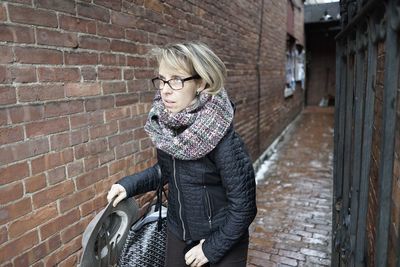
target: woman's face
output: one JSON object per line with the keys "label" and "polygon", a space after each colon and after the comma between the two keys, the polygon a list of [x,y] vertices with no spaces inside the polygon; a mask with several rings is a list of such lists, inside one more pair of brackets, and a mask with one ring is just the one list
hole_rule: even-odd
{"label": "woman's face", "polygon": [[[177,113],[181,111],[189,106],[194,103],[197,91],[201,91],[204,87],[204,82],[200,82],[201,80],[196,80],[192,79],[184,82],[183,88],[179,90],[174,90],[167,84],[165,84],[162,90],[160,90],[162,100],[167,110],[172,113]],[[185,71],[181,70],[171,69],[162,59],[159,66],[159,77],[164,80],[167,81],[171,79],[176,78],[184,79],[193,76]]]}

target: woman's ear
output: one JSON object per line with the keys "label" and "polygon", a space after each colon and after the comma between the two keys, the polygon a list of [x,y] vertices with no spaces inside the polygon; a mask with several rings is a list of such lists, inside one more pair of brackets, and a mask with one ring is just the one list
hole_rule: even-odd
{"label": "woman's ear", "polygon": [[202,91],[206,89],[207,83],[204,79],[202,79],[200,84],[199,85],[198,89],[196,91],[197,94],[201,93]]}

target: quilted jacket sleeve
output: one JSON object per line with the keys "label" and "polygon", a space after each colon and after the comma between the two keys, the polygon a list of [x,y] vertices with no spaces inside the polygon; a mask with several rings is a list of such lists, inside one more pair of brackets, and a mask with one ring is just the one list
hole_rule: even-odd
{"label": "quilted jacket sleeve", "polygon": [[118,181],[117,183],[123,186],[127,192],[127,197],[129,198],[139,194],[145,193],[149,191],[156,190],[159,184],[160,179],[161,175],[161,170],[158,164],[156,164],[149,168],[148,168],[141,172],[131,175],[125,177]]}
{"label": "quilted jacket sleeve", "polygon": [[245,150],[243,142],[239,136],[231,128],[219,144],[214,150],[211,155],[220,173],[223,185],[225,189],[228,200],[228,210],[225,224],[207,238],[203,244],[203,251],[208,260],[212,263],[218,262],[243,236],[248,231],[248,227],[254,219],[257,212],[256,203],[256,190],[254,170],[249,155]]}

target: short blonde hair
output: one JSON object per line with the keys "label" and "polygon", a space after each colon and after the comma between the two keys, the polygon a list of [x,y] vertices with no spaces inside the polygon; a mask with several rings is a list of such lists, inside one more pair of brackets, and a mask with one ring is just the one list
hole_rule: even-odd
{"label": "short blonde hair", "polygon": [[200,42],[185,42],[183,43],[169,44],[162,47],[159,47],[152,50],[152,54],[156,57],[159,65],[162,60],[173,69],[183,70],[193,75],[197,74],[207,83],[206,92],[213,95],[218,93],[223,88],[226,76],[226,69],[225,65],[219,57],[206,45]]}

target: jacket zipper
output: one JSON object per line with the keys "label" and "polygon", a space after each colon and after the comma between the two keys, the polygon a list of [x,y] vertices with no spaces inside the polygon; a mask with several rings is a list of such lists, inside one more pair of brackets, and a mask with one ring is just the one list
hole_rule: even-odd
{"label": "jacket zipper", "polygon": [[177,183],[176,176],[176,172],[175,159],[176,158],[172,157],[173,161],[173,170],[175,184],[178,194],[179,212],[179,216],[182,224],[183,232],[183,239],[185,242],[186,238],[186,232],[182,216],[182,205],[180,197],[180,192]]}
{"label": "jacket zipper", "polygon": [[210,230],[212,227],[212,212],[210,198],[206,187],[204,184],[204,189],[205,191],[208,208],[208,213],[207,213]]}

